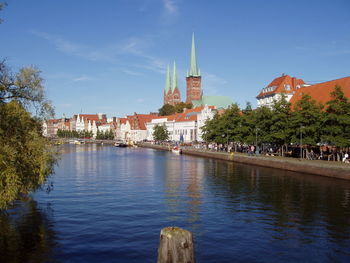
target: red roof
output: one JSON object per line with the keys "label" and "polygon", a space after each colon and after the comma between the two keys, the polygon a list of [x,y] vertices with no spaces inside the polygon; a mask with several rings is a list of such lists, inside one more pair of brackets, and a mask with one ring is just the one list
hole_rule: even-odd
{"label": "red roof", "polygon": [[334,91],[335,86],[337,85],[341,86],[345,96],[350,100],[350,76],[346,77],[321,83],[306,87],[301,88],[296,91],[294,95],[291,99],[290,101],[293,107],[298,100],[300,100],[303,94],[308,94],[314,99],[318,102],[325,104],[327,102],[331,100],[331,92]]}
{"label": "red roof", "polygon": [[272,95],[278,93],[292,93],[297,90],[305,84],[305,83],[302,79],[298,79],[294,77],[290,77],[289,75],[281,75],[283,76],[274,79],[267,87],[262,89],[257,98],[264,97],[268,95]]}

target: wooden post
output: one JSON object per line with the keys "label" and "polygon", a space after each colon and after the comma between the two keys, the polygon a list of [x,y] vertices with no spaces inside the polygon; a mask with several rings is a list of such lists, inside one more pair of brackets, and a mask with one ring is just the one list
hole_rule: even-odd
{"label": "wooden post", "polygon": [[157,263],[195,263],[194,249],[193,242],[192,233],[186,230],[182,229],[178,227],[168,227],[162,229],[160,233],[160,244],[158,250],[158,256]]}

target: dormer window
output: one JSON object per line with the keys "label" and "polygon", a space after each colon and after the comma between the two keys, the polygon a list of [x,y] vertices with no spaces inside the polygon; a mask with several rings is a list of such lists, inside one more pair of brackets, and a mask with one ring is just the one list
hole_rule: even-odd
{"label": "dormer window", "polygon": [[289,91],[290,89],[290,85],[285,85],[285,90]]}

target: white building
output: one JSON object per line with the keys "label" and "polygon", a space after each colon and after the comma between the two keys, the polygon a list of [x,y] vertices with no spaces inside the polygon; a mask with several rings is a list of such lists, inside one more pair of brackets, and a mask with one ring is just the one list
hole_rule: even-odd
{"label": "white building", "polygon": [[203,127],[207,119],[212,119],[215,113],[215,110],[213,106],[208,107],[207,105],[203,107],[197,107],[193,109],[188,109],[184,112],[173,115],[168,116],[164,116],[154,119],[150,122],[146,123],[147,133],[147,140],[154,140],[153,135],[154,127],[157,125],[164,125],[169,133],[169,140],[182,142],[186,142],[203,141],[201,128]]}
{"label": "white building", "polygon": [[302,87],[308,86],[302,79],[298,79],[294,77],[290,77],[289,75],[283,75],[275,79],[266,87],[262,89],[257,97],[257,106],[260,107],[264,106],[271,107],[274,103],[282,98],[283,93],[288,102],[292,98],[296,91]]}

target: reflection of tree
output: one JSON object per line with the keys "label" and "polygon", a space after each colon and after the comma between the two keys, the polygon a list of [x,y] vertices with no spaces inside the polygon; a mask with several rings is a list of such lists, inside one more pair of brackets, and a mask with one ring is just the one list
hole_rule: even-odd
{"label": "reflection of tree", "polygon": [[238,212],[246,212],[251,216],[258,220],[265,220],[263,223],[269,228],[279,233],[278,238],[284,239],[289,237],[291,228],[304,233],[306,237],[312,237],[320,231],[327,233],[330,238],[340,244],[344,243],[344,240],[348,240],[350,233],[350,186],[349,182],[314,176],[305,175],[291,172],[260,167],[255,167],[218,161],[206,162],[206,170],[214,170],[210,179],[212,180],[215,187],[214,191],[222,194],[228,202],[229,207],[234,211],[233,216]]}
{"label": "reflection of tree", "polygon": [[38,209],[36,202],[32,200],[26,200],[16,205],[18,206],[6,212],[0,213],[0,262],[14,263],[17,262],[48,262],[55,246],[56,235],[53,229],[52,223],[45,213]]}

